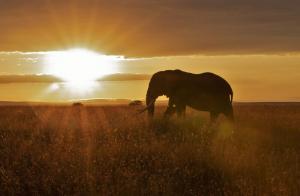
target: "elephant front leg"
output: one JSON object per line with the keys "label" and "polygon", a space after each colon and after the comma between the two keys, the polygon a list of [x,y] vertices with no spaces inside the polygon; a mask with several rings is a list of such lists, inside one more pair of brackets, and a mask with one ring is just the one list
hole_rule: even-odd
{"label": "elephant front leg", "polygon": [[168,106],[165,112],[164,113],[164,117],[169,117],[173,115],[176,111],[176,106],[174,104],[174,99],[171,97],[170,96]]}
{"label": "elephant front leg", "polygon": [[168,105],[168,107],[164,113],[164,117],[169,117],[173,115],[176,111],[176,107],[172,106],[169,107]]}

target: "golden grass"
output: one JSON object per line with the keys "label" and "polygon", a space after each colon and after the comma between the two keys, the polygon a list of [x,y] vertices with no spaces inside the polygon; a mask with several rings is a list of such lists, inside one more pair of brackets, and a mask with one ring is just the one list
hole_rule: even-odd
{"label": "golden grass", "polygon": [[208,118],[206,114],[193,111],[189,111],[186,119],[173,118],[167,121],[157,118],[150,124],[145,115],[135,116],[135,109],[125,106],[84,107],[60,106],[0,106],[0,195],[24,194],[61,195],[166,195],[257,195],[265,194],[284,195],[300,195],[300,104],[237,104],[234,109],[236,121],[233,129],[229,124],[220,120],[217,124],[210,127],[207,122]]}

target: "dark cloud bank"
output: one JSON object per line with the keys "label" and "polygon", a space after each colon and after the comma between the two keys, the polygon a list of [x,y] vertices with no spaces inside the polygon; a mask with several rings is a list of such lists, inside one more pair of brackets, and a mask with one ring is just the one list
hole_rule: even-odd
{"label": "dark cloud bank", "polygon": [[199,54],[241,54],[298,53],[300,49],[300,1],[292,0],[253,0],[249,1],[239,0],[128,0],[121,1],[83,0],[70,1],[52,0],[33,0],[29,1],[19,0],[11,0],[7,1],[0,1],[0,51],[30,51],[53,50],[67,47],[78,46],[87,47],[108,53],[129,56],[153,56]]}

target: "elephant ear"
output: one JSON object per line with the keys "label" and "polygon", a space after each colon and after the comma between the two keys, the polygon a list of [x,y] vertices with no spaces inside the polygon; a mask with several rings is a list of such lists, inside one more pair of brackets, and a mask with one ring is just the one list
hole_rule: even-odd
{"label": "elephant ear", "polygon": [[178,74],[172,73],[172,72],[168,74],[164,77],[164,82],[163,82],[165,86],[166,94],[168,96],[170,96],[176,92],[179,87],[181,83],[181,77],[178,76]]}

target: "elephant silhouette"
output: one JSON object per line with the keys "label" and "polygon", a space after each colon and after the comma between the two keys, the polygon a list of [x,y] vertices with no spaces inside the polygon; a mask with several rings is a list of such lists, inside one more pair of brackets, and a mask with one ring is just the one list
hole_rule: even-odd
{"label": "elephant silhouette", "polygon": [[156,99],[160,96],[164,95],[169,98],[168,106],[164,114],[167,117],[175,113],[179,116],[185,116],[186,105],[197,110],[210,112],[211,121],[214,121],[222,113],[231,120],[234,118],[233,113],[232,100],[233,102],[233,90],[227,81],[221,77],[213,73],[208,72],[197,74],[190,73],[179,70],[166,70],[164,71],[159,71],[152,76],[149,84],[146,96],[146,107],[140,112],[148,111],[148,114],[151,118],[154,114],[154,108]]}

